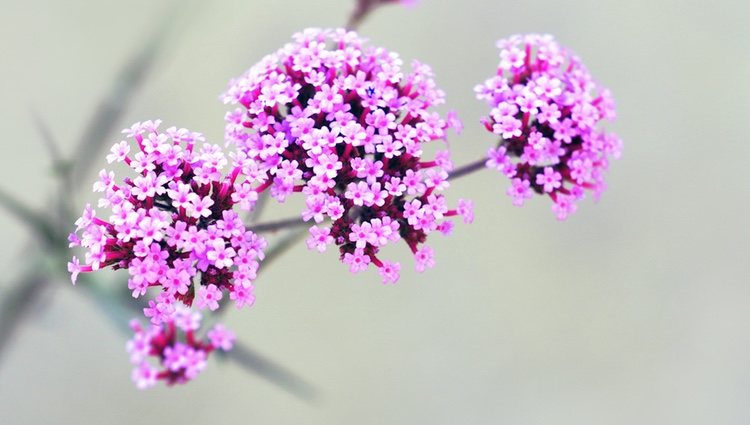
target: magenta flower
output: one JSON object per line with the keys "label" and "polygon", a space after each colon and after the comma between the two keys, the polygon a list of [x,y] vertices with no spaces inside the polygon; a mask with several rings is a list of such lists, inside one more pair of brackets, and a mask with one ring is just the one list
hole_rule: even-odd
{"label": "magenta flower", "polygon": [[[207,359],[211,352],[217,349],[228,351],[232,348],[235,338],[233,333],[220,324],[215,325],[207,334],[207,340],[198,340],[195,333],[200,327],[201,317],[199,313],[180,307],[174,313],[170,319],[160,326],[152,324],[147,328],[143,328],[137,320],[131,321],[131,327],[135,334],[126,346],[131,362],[134,366],[132,378],[138,389],[145,389],[154,386],[160,379],[168,385],[183,384],[193,379],[205,368]],[[151,357],[158,361],[158,366],[154,366],[149,360]]]}
{"label": "magenta flower", "polygon": [[518,35],[498,41],[497,45],[500,49],[500,61],[497,74],[476,88],[477,98],[486,100],[492,108],[490,115],[483,121],[486,128],[501,138],[497,147],[488,152],[487,167],[496,169],[512,180],[512,187],[507,190],[515,205],[521,205],[535,193],[549,195],[553,202],[553,210],[560,220],[575,211],[575,202],[582,199],[586,190],[591,190],[597,199],[605,188],[604,173],[608,167],[610,157],[619,158],[621,150],[621,141],[616,135],[597,128],[599,121],[615,119],[614,105],[610,92],[597,84],[577,56],[560,46],[550,35],[523,35]]}
{"label": "magenta flower", "polygon": [[77,231],[69,237],[71,245],[87,248],[84,266],[76,256],[67,266],[74,284],[79,273],[106,267],[129,270],[128,287],[136,298],[147,294],[150,288],[160,288],[160,293],[149,301],[144,313],[156,325],[167,322],[174,311],[177,300],[189,306],[195,299],[199,308],[218,309],[223,292],[228,292],[238,306],[252,305],[254,298],[251,293],[266,241],[246,228],[233,208],[236,203],[236,188],[245,183],[237,180],[241,170],[237,165],[226,178],[220,172],[228,162],[217,146],[204,144],[199,149],[195,143],[203,140],[202,135],[183,129],[170,128],[163,132],[158,131],[159,121],[138,123],[123,132],[137,144],[137,152],[132,156],[130,143],[124,141],[116,144],[107,159],[111,162],[122,162],[134,170],[137,175],[117,183],[112,172],[102,171],[93,189],[104,194],[98,206],[112,210],[108,220],[100,219],[91,207],[87,206],[81,218],[76,221]]}
{"label": "magenta flower", "polygon": [[388,283],[397,281],[400,265],[380,260],[380,248],[402,239],[417,258],[417,269],[421,270],[435,263],[420,248],[429,233],[444,228],[444,218],[458,215],[469,216],[470,203],[462,203],[461,212],[449,209],[441,192],[448,186],[447,178],[452,166],[448,150],[440,151],[432,161],[423,159],[423,150],[428,143],[445,139],[447,129],[461,125],[453,114],[444,120],[432,107],[444,103],[444,94],[436,87],[430,67],[415,61],[410,72],[403,71],[400,57],[381,48],[368,47],[356,33],[343,30],[309,29],[294,35],[293,42],[265,58],[241,77],[231,82],[223,101],[242,106],[226,115],[226,140],[238,148],[237,158],[244,158],[247,190],[258,193],[267,190],[281,203],[294,192],[305,195],[304,221],[314,221],[307,244],[310,249],[324,251],[330,243],[339,246],[341,260],[356,273],[374,264]]}

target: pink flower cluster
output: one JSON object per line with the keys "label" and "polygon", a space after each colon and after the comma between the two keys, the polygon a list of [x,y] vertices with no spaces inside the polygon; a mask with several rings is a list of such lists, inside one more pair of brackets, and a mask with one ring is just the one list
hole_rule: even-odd
{"label": "pink flower cluster", "polygon": [[399,278],[400,264],[382,260],[378,254],[382,247],[403,239],[415,255],[418,271],[433,265],[433,254],[429,247],[421,246],[430,232],[437,230],[447,234],[453,225],[444,218],[461,214],[469,222],[471,218],[471,202],[461,201],[458,209],[449,209],[441,191],[448,186],[447,178],[452,166],[448,150],[437,151],[433,160],[423,160],[423,149],[428,142],[444,139],[448,128],[460,128],[460,123],[452,113],[446,120],[429,108],[444,102],[444,94],[436,86],[429,66],[414,61],[412,72],[403,73],[399,56],[382,48],[366,47],[357,34],[343,30],[309,29],[294,35],[294,41],[261,61],[240,78],[233,80],[223,98],[226,103],[242,105],[226,115],[226,140],[238,147],[237,157],[247,178],[244,191],[268,191],[281,203],[292,193],[301,192],[305,197],[304,221],[314,221],[307,244],[312,249],[323,251],[331,244],[339,246],[342,261],[354,272],[365,270],[372,263],[378,268],[386,284]]}
{"label": "pink flower cluster", "polygon": [[117,182],[113,172],[102,170],[93,191],[103,193],[98,206],[112,210],[107,220],[97,217],[95,210],[88,205],[76,223],[77,229],[69,238],[71,247],[78,246],[86,248],[85,265],[75,256],[68,266],[74,284],[79,272],[88,272],[110,266],[116,269],[127,269],[130,275],[128,286],[135,298],[145,295],[150,287],[160,287],[158,295],[149,301],[144,313],[156,325],[169,321],[175,310],[177,300],[189,306],[194,302],[201,309],[216,310],[225,293],[240,307],[254,303],[253,284],[267,242],[247,229],[232,207],[250,196],[239,197],[235,188],[240,169],[236,168],[225,178],[220,171],[227,165],[227,160],[217,145],[203,144],[199,149],[195,143],[204,140],[200,134],[172,127],[163,132],[158,129],[160,121],[137,123],[122,132],[137,144],[137,152],[131,153],[132,142],[125,141],[115,144],[107,158],[108,162],[124,163],[135,171],[136,177]]}
{"label": "pink flower cluster", "polygon": [[548,195],[554,201],[553,210],[559,219],[563,219],[576,210],[576,202],[584,197],[585,190],[591,190],[597,198],[605,188],[604,173],[608,167],[610,157],[619,158],[621,149],[621,140],[615,135],[596,128],[599,121],[615,119],[615,108],[610,92],[596,83],[578,57],[563,48],[549,35],[518,35],[498,41],[497,45],[500,50],[500,61],[497,74],[476,88],[477,98],[486,100],[492,108],[490,116],[484,120],[486,128],[501,138],[498,146],[489,150],[487,166],[498,170],[512,180],[507,193],[519,207],[535,193]]}
{"label": "pink flower cluster", "polygon": [[[235,342],[235,335],[220,324],[215,325],[207,334],[203,340],[197,339],[195,332],[201,327],[201,314],[181,307],[174,312],[171,318],[160,325],[151,324],[148,328],[143,328],[137,320],[131,321],[131,327],[135,334],[133,338],[127,342],[126,348],[133,366],[132,378],[138,389],[145,389],[154,386],[160,379],[168,385],[182,384],[194,379],[205,367],[208,356],[215,350],[229,351]],[[158,366],[154,366],[148,359],[153,358],[158,361]]]}

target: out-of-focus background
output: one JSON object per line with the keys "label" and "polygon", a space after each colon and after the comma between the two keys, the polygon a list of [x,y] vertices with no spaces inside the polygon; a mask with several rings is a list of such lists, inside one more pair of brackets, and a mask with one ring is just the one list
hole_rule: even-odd
{"label": "out-of-focus background", "polygon": [[[458,2],[424,0],[415,9],[391,6],[377,10],[359,29],[372,43],[431,64],[450,104],[465,121],[467,131],[451,140],[457,164],[479,158],[494,139],[477,123],[486,106],[473,99],[473,86],[492,74],[498,61],[494,40],[519,32],[549,32],[580,55],[596,78],[615,93],[620,119],[612,126],[626,142],[623,159],[613,164],[608,180],[610,188],[597,205],[587,200],[567,222],[557,223],[546,200],[536,199],[520,210],[504,194],[508,181],[490,170],[456,182],[448,192],[451,199],[470,197],[477,203],[475,224],[458,226],[450,238],[430,238],[438,259],[437,268],[416,275],[405,249],[391,251],[406,269],[396,286],[383,287],[375,271],[353,277],[332,253],[312,254],[301,243],[263,272],[257,283],[257,303],[251,310],[231,311],[225,318],[244,343],[313,384],[317,397],[305,401],[231,363],[211,360],[207,371],[189,386],[138,392],[130,382],[130,367],[124,348],[126,338],[78,288],[61,279],[14,334],[0,361],[0,424],[202,423],[214,421],[283,424],[750,424],[750,184],[747,115],[750,111],[750,3],[743,1],[556,1],[466,0]],[[212,142],[222,143],[224,106],[217,99],[228,81],[307,26],[342,26],[353,6],[352,1],[238,1],[186,2],[175,17],[168,14],[178,1],[5,1],[0,9],[0,186],[34,207],[43,209],[57,187],[50,161],[31,114],[36,110],[68,154],[116,75],[159,25],[174,24],[154,68],[118,122],[118,129],[149,117],[204,132]],[[28,230],[3,209],[0,213],[0,298],[28,266]],[[87,189],[71,194],[77,207],[92,198]],[[265,218],[289,215],[271,206]],[[101,154],[92,171],[106,166]],[[105,144],[119,140],[113,131]]]}

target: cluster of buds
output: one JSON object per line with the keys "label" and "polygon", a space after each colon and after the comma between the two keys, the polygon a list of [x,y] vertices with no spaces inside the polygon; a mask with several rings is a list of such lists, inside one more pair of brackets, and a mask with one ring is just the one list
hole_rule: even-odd
{"label": "cluster of buds", "polygon": [[[234,343],[235,335],[220,324],[215,325],[201,341],[196,334],[200,327],[202,318],[199,312],[192,312],[180,306],[168,320],[159,325],[152,324],[145,329],[137,320],[131,321],[131,328],[134,332],[133,338],[127,342],[126,348],[133,366],[132,378],[138,389],[152,388],[160,379],[168,385],[183,384],[193,379],[205,368],[208,357],[214,350],[230,351]],[[148,359],[157,361],[159,366],[155,366]]]}
{"label": "cluster of buds", "polygon": [[460,127],[460,123],[452,113],[446,120],[430,108],[444,102],[444,94],[436,87],[430,67],[417,62],[412,63],[413,72],[403,73],[398,55],[379,48],[365,46],[365,40],[343,29],[333,30],[309,29],[295,35],[293,41],[252,68],[242,77],[232,81],[224,97],[224,102],[242,105],[226,115],[226,140],[236,146],[244,163],[247,191],[269,191],[281,203],[292,193],[302,192],[306,206],[301,218],[317,223],[310,228],[309,247],[323,252],[330,244],[338,245],[342,261],[355,273],[364,270],[372,263],[378,268],[386,284],[398,280],[400,264],[380,259],[379,250],[391,242],[403,240],[414,254],[418,271],[433,265],[432,249],[423,245],[428,234],[436,230],[449,233],[453,225],[445,218],[462,214],[466,221],[471,221],[471,202],[460,200],[458,208],[450,209],[441,191],[448,186],[447,178],[453,166],[448,149],[437,152],[432,160],[423,159],[425,144],[445,140],[447,129]]}
{"label": "cluster of buds", "polygon": [[138,151],[131,156],[132,142],[123,141],[114,145],[107,159],[110,163],[124,163],[135,171],[136,177],[117,182],[112,171],[101,170],[93,191],[103,193],[98,207],[111,209],[111,214],[107,220],[97,217],[94,209],[88,205],[76,223],[77,232],[70,235],[70,247],[79,246],[86,248],[85,265],[75,256],[68,266],[74,284],[79,272],[88,272],[107,267],[129,270],[128,287],[135,298],[145,295],[151,287],[161,288],[143,312],[156,325],[169,320],[174,312],[176,302],[215,310],[226,292],[238,307],[253,304],[253,284],[266,243],[264,239],[247,230],[233,207],[235,203],[238,168],[225,178],[221,171],[228,161],[217,145],[203,144],[199,149],[195,143],[204,140],[200,134],[172,127],[163,132],[158,129],[160,121],[137,123],[123,132],[137,144]]}
{"label": "cluster of buds", "polygon": [[518,35],[498,41],[497,45],[500,50],[500,63],[495,76],[476,88],[477,97],[487,101],[492,108],[490,116],[483,121],[487,129],[501,138],[498,146],[489,150],[487,166],[498,170],[510,178],[512,184],[507,193],[512,197],[515,205],[520,206],[535,193],[548,195],[553,201],[553,210],[560,220],[575,211],[577,201],[583,198],[585,190],[591,190],[597,198],[605,188],[604,175],[609,163],[608,157],[620,157],[621,141],[617,136],[596,128],[600,120],[613,120],[615,116],[614,104],[609,91],[599,86],[593,79],[578,57],[561,47],[551,36],[532,34],[523,36]]}

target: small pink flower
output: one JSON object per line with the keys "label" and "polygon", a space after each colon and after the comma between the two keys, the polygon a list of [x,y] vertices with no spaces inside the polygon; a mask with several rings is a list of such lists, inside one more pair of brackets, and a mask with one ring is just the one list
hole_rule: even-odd
{"label": "small pink flower", "polygon": [[235,285],[230,292],[230,299],[235,302],[238,309],[244,306],[252,306],[255,301],[255,297],[252,292],[254,288],[252,285],[246,287],[242,285]]}
{"label": "small pink flower", "polygon": [[308,248],[312,250],[314,249],[320,252],[324,252],[327,248],[328,245],[334,243],[334,238],[330,234],[330,228],[321,228],[314,226],[309,229],[310,235],[306,242]]}
{"label": "small pink flower", "polygon": [[369,256],[365,255],[363,249],[355,249],[353,253],[348,253],[348,252],[344,254],[343,262],[349,266],[349,270],[353,273],[357,273],[366,270],[371,261]]}
{"label": "small pink flower", "polygon": [[398,263],[385,261],[378,269],[380,274],[383,279],[383,284],[388,284],[390,283],[395,284],[399,280],[400,264]]}
{"label": "small pink flower", "polygon": [[474,221],[474,217],[473,202],[470,200],[460,199],[456,209],[458,214],[463,217],[463,222],[469,224]]}
{"label": "small pink flower", "polygon": [[200,219],[201,218],[205,218],[210,216],[212,212],[211,213],[210,207],[214,204],[213,200],[207,197],[200,198],[199,197],[194,199],[188,207],[189,214],[194,218]]}
{"label": "small pink flower", "polygon": [[236,254],[235,250],[231,247],[225,247],[223,240],[217,239],[211,249],[206,252],[206,257],[217,269],[230,268],[234,263],[232,259]]}
{"label": "small pink flower", "polygon": [[158,375],[158,371],[147,363],[142,363],[133,370],[132,374],[132,378],[137,388],[143,390],[152,387],[156,384]]}
{"label": "small pink flower", "polygon": [[234,333],[221,324],[217,324],[206,334],[214,347],[219,348],[224,351],[228,351],[232,349],[234,342],[236,338]]}
{"label": "small pink flower", "polygon": [[216,285],[212,284],[207,286],[203,286],[198,289],[196,299],[196,304],[198,308],[203,309],[207,308],[213,311],[214,310],[218,309],[222,294],[219,290]]}
{"label": "small pink flower", "polygon": [[529,181],[520,179],[521,178],[516,178],[512,180],[512,186],[508,189],[507,194],[513,198],[513,204],[517,206],[522,206],[525,200],[532,198],[533,194],[531,190]]}
{"label": "small pink flower", "polygon": [[78,259],[79,258],[73,257],[71,262],[68,263],[68,271],[71,275],[71,280],[74,285],[76,283],[78,276],[82,270],[82,268]]}
{"label": "small pink flower", "polygon": [[416,269],[419,272],[424,272],[424,269],[434,267],[435,263],[434,256],[434,251],[430,248],[424,245],[421,249],[416,252],[415,251]]}
{"label": "small pink flower", "polygon": [[562,177],[560,173],[555,171],[552,167],[545,167],[543,173],[536,174],[536,181],[537,185],[542,185],[545,192],[551,192],[561,187],[561,183]]}

